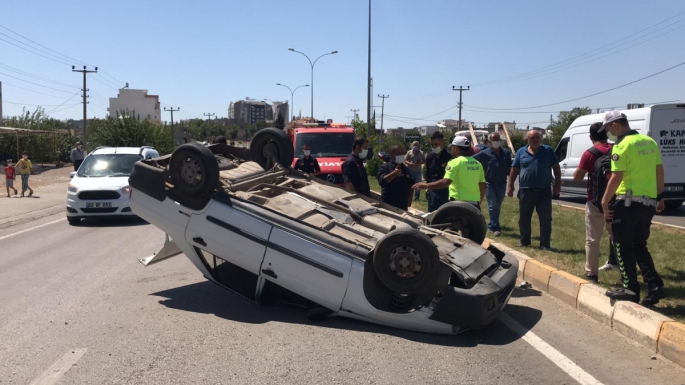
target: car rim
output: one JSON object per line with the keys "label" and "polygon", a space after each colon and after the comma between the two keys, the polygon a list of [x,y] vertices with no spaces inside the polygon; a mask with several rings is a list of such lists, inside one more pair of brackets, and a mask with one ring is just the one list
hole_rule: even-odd
{"label": "car rim", "polygon": [[200,163],[196,160],[189,157],[184,159],[181,168],[181,176],[184,182],[188,185],[194,186],[199,184],[201,180],[202,176],[202,169]]}
{"label": "car rim", "polygon": [[390,268],[399,278],[411,278],[417,275],[421,271],[422,265],[422,259],[419,253],[413,248],[409,246],[403,245],[397,247],[390,252],[389,263]]}

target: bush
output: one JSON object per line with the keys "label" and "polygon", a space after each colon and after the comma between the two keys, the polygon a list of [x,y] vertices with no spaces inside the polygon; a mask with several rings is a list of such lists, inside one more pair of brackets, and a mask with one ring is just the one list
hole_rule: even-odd
{"label": "bush", "polygon": [[378,175],[378,171],[380,166],[383,162],[378,156],[374,156],[374,158],[373,159],[366,162],[366,168],[367,174],[371,177],[375,177]]}

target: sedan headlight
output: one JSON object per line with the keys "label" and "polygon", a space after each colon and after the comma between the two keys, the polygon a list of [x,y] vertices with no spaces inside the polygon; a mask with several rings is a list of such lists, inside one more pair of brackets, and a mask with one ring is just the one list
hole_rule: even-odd
{"label": "sedan headlight", "polygon": [[121,192],[122,192],[126,194],[130,193],[131,191],[131,190],[130,186],[126,186],[121,188]]}
{"label": "sedan headlight", "polygon": [[71,193],[75,194],[79,192],[78,188],[71,184],[69,184],[68,187],[68,192]]}

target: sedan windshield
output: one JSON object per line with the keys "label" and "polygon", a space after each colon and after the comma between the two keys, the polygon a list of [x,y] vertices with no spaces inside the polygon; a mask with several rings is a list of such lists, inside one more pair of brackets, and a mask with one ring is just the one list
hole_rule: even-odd
{"label": "sedan windshield", "polygon": [[298,133],[296,136],[295,153],[298,157],[302,155],[302,146],[306,144],[310,146],[312,156],[319,157],[331,157],[346,156],[350,154],[352,150],[352,146],[355,138],[353,133],[318,133],[306,134]]}
{"label": "sedan windshield", "polygon": [[135,154],[103,154],[99,155],[88,155],[78,170],[78,175],[88,177],[125,177],[130,175],[133,169],[133,165],[143,158],[139,155]]}

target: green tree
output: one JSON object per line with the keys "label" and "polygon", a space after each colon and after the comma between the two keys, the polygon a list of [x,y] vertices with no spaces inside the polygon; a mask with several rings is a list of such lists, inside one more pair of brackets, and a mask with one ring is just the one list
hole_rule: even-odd
{"label": "green tree", "polygon": [[[124,111],[124,113],[117,113],[117,117],[108,116],[106,119],[95,119],[90,123],[89,130],[89,147],[91,150],[98,146],[129,147],[138,147],[146,145],[155,147],[162,154],[167,154],[172,152],[175,147],[175,140],[176,136],[171,131],[170,125],[155,125],[146,119],[141,121],[135,116],[135,112]],[[174,124],[174,131],[181,128]]]}
{"label": "green tree", "polygon": [[588,115],[592,113],[591,107],[576,107],[569,111],[561,111],[558,115],[557,119],[550,124],[547,128],[547,136],[544,141],[553,148],[555,148],[567,130],[574,120],[581,116]]}

